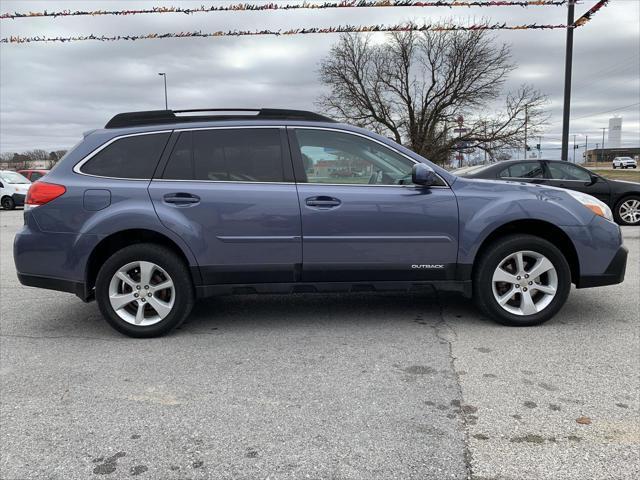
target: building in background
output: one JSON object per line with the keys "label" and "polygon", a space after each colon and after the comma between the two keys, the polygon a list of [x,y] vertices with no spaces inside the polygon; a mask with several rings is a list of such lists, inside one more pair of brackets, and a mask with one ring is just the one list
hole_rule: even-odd
{"label": "building in background", "polygon": [[614,148],[621,148],[621,137],[622,117],[614,117],[609,119],[608,138],[608,143],[605,147]]}
{"label": "building in background", "polygon": [[589,149],[586,153],[586,161],[590,163],[593,162],[612,162],[615,157],[629,157],[637,159],[640,155],[640,147],[623,147],[619,148]]}

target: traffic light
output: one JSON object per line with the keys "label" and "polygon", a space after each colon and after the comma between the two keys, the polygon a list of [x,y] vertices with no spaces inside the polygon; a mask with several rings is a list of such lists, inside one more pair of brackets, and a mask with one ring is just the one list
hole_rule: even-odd
{"label": "traffic light", "polygon": [[537,150],[541,150],[541,145],[539,142],[537,145],[536,143],[536,148]]}
{"label": "traffic light", "polygon": [[531,151],[531,147],[528,145],[526,145],[526,149],[527,151]]}

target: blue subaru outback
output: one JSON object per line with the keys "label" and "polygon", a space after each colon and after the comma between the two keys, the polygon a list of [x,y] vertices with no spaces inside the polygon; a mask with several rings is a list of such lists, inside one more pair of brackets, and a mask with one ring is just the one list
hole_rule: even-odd
{"label": "blue subaru outback", "polygon": [[458,178],[402,146],[382,136],[310,112],[264,109],[249,111],[159,111],[124,113],[114,116],[103,129],[90,131],[43,180],[34,183],[27,194],[23,228],[15,238],[14,254],[19,280],[25,285],[71,292],[86,302],[95,298],[104,317],[116,330],[136,338],[163,335],[186,319],[196,299],[218,294],[401,290],[431,286],[472,296],[483,314],[506,325],[536,325],[556,315],[566,300],[572,283],[581,288],[621,283],[624,277],[627,251],[607,205],[584,193],[525,183]]}

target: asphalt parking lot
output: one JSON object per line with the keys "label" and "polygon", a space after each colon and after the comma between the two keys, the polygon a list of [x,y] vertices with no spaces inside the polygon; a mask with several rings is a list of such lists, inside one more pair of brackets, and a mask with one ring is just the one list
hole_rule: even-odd
{"label": "asphalt parking lot", "polygon": [[536,328],[506,328],[483,319],[466,299],[432,293],[218,297],[198,304],[189,322],[169,337],[138,341],[121,336],[103,321],[95,304],[85,304],[72,295],[23,287],[17,282],[12,257],[12,240],[22,221],[21,210],[0,213],[0,403],[0,475],[2,479],[148,478],[153,479],[483,479],[640,479],[640,257],[640,228],[624,228],[625,241],[630,250],[626,281],[622,285],[588,290],[574,290],[566,306],[551,322]]}

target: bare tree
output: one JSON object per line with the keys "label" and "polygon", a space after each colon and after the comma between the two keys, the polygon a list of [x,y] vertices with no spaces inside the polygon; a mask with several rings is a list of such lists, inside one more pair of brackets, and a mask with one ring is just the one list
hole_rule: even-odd
{"label": "bare tree", "polygon": [[[505,96],[503,108],[495,112],[488,111],[501,95],[508,75],[514,69],[508,45],[499,43],[485,31],[401,32],[389,34],[386,43],[375,44],[371,36],[344,34],[320,65],[320,77],[330,92],[320,98],[319,105],[332,115],[391,137],[427,158],[442,164],[446,163],[452,151],[462,148],[468,149],[479,148],[492,154],[503,149],[523,147],[526,111],[528,132],[534,135],[547,120],[542,110],[546,97],[530,86],[525,85]],[[466,132],[453,132],[458,116],[464,116]]]}
{"label": "bare tree", "polygon": [[16,170],[31,168],[42,165],[49,169],[51,168],[66,154],[67,150],[60,150],[52,151],[48,153],[44,150],[40,149],[35,149],[20,153],[14,152],[7,152],[0,154],[0,163]]}
{"label": "bare tree", "polygon": [[55,151],[51,151],[49,154],[48,159],[46,164],[48,169],[50,169],[54,167],[61,158],[65,155],[67,151],[65,150],[59,150]]}

